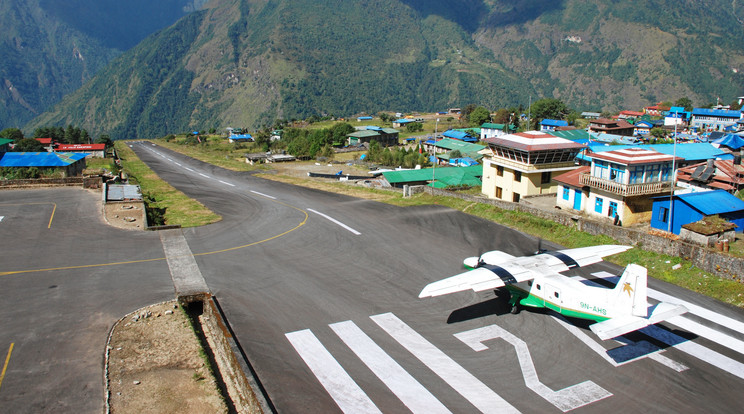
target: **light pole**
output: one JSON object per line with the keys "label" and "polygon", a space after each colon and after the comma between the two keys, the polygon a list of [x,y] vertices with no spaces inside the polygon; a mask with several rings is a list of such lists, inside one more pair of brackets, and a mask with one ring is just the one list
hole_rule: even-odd
{"label": "light pole", "polygon": [[434,193],[435,171],[435,167],[437,162],[436,151],[436,144],[437,140],[438,126],[439,118],[436,118],[435,127],[434,143],[433,143],[432,147],[433,159],[432,176],[432,180],[431,184],[432,188],[432,196]]}
{"label": "light pole", "polygon": [[670,204],[668,222],[668,231],[672,234],[673,202],[673,197],[675,188],[676,176],[676,137],[677,133],[678,113],[678,109],[675,108],[674,115],[675,120],[674,121],[675,126],[673,140],[673,151],[672,172],[671,170],[672,175],[670,195]]}

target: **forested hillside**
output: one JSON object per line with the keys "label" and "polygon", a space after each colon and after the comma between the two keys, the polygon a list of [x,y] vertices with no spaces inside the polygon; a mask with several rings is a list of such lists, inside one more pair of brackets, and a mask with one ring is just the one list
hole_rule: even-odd
{"label": "forested hillside", "polygon": [[354,0],[214,0],[203,9],[150,37],[120,57],[77,92],[27,126],[27,130],[46,125],[80,125],[96,134],[107,131],[114,138],[150,137],[195,129],[224,128],[228,126],[255,127],[277,120],[328,114],[341,116],[382,111],[433,111],[474,103],[493,109],[547,97],[559,98],[578,110],[636,109],[644,105],[687,96],[700,106],[720,98],[726,103],[744,92],[741,72],[744,68],[744,31],[732,3],[721,0],[690,1],[588,0],[538,1],[518,0]]}
{"label": "forested hillside", "polygon": [[202,0],[127,0],[2,0],[0,4],[0,82],[0,127],[20,127],[34,117],[42,113],[68,93],[74,91],[91,78],[114,57],[135,45],[151,33],[172,23],[201,4]]}

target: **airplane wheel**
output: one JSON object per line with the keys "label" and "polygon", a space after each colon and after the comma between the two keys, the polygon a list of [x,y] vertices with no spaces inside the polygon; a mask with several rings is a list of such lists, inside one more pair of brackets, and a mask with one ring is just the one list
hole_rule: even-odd
{"label": "airplane wheel", "polygon": [[518,314],[520,311],[519,305],[518,304],[514,304],[511,309],[510,312],[512,314]]}

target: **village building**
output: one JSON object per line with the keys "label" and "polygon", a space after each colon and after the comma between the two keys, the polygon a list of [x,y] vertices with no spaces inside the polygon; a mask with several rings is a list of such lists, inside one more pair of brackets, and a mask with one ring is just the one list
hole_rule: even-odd
{"label": "village building", "polygon": [[634,126],[626,121],[624,120],[614,120],[601,118],[599,119],[591,120],[588,128],[590,132],[599,133],[603,133],[624,136],[632,136],[634,133]]}
{"label": "village building", "polygon": [[490,198],[518,202],[523,196],[553,193],[557,192],[557,184],[552,182],[553,176],[575,168],[574,160],[579,152],[586,147],[581,144],[538,131],[530,131],[486,139],[487,148],[481,152],[484,156],[483,163],[483,181],[482,192]]}
{"label": "village building", "polygon": [[705,162],[695,164],[679,169],[677,173],[677,185],[686,189],[682,192],[693,192],[708,191],[716,189],[721,189],[732,193],[744,189],[744,167],[741,163],[741,155],[739,155],[733,160],[718,160],[710,159]]}
{"label": "village building", "polygon": [[734,125],[735,126],[741,117],[741,112],[732,110],[720,109],[694,108],[692,112],[692,118],[690,122],[690,127],[695,128],[698,132],[715,131],[723,131],[727,127]]}
{"label": "village building", "polygon": [[367,126],[365,129],[356,131],[346,135],[347,139],[347,144],[350,146],[354,146],[375,141],[379,143],[382,147],[395,146],[399,144],[399,131],[392,128],[385,128],[374,126]]}
{"label": "village building", "polygon": [[673,161],[681,161],[681,158],[648,149],[636,148],[627,148],[591,154],[591,165],[574,172],[556,177],[555,181],[560,184],[556,202],[558,207],[580,211],[592,216],[604,218],[616,224],[629,225],[649,221],[652,208],[652,197],[670,192],[673,181],[672,168]]}
{"label": "village building", "polygon": [[77,153],[88,154],[96,158],[104,158],[106,151],[106,144],[58,144],[53,151],[58,152],[62,152]]}
{"label": "village building", "polygon": [[560,127],[568,127],[568,122],[563,120],[543,119],[540,123],[540,130],[544,132],[550,131],[554,131]]}
{"label": "village building", "polygon": [[6,152],[0,159],[0,167],[19,168],[29,168],[34,167],[44,171],[55,170],[62,171],[65,177],[71,177],[80,175],[86,166],[85,158],[89,154],[81,153],[43,152]]}

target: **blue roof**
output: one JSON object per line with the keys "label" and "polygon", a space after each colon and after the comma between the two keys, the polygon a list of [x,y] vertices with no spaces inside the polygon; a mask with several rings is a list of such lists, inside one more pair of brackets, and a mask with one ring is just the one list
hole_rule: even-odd
{"label": "blue roof", "polygon": [[399,119],[393,122],[401,124],[415,122],[415,120],[413,119]]}
{"label": "blue roof", "polygon": [[654,124],[648,121],[638,121],[635,125],[635,127],[644,126],[646,126],[651,128],[655,125]]}
{"label": "blue roof", "polygon": [[367,125],[366,130],[379,131],[383,130],[382,129],[382,127],[376,126],[368,126]]}
{"label": "blue roof", "polygon": [[88,156],[90,154],[61,152],[7,152],[0,160],[0,167],[66,167]]}
{"label": "blue roof", "polygon": [[371,120],[374,118],[371,116],[361,116],[356,118],[358,119],[356,120]]}
{"label": "blue roof", "polygon": [[253,139],[253,137],[249,134],[234,134],[229,136],[229,139],[234,139],[232,140],[241,139]]}
{"label": "blue roof", "polygon": [[733,118],[740,118],[741,114],[741,111],[727,110],[712,109],[704,108],[694,108],[692,112],[693,115],[706,116],[728,117]]}
{"label": "blue roof", "polygon": [[[744,210],[744,201],[723,190],[710,191],[689,193],[685,194],[675,195],[676,198],[691,206],[703,214],[707,216],[711,215],[722,214]],[[661,200],[668,199],[669,195],[664,197],[655,197],[654,200]]]}
{"label": "blue roof", "polygon": [[[676,145],[676,156],[683,158],[687,161],[700,161],[710,159],[723,158],[728,154],[724,151],[719,149],[708,143],[685,143]],[[675,144],[653,144],[651,145],[591,145],[591,150],[595,152],[600,152],[633,148],[638,148],[651,149],[658,152],[669,155],[675,155]],[[581,153],[578,158],[586,160],[590,160],[592,158]]]}
{"label": "blue roof", "polygon": [[744,139],[738,135],[732,134],[727,134],[722,137],[712,142],[712,144],[716,144],[720,146],[725,146],[734,150],[738,149],[744,146]]}
{"label": "blue roof", "polygon": [[561,127],[562,126],[568,126],[568,122],[563,120],[543,119],[540,124],[542,125],[549,126]]}
{"label": "blue roof", "polygon": [[468,134],[466,132],[453,130],[446,130],[442,135],[449,138],[456,139],[463,141],[469,142],[473,142],[477,141],[477,138],[472,137]]}

